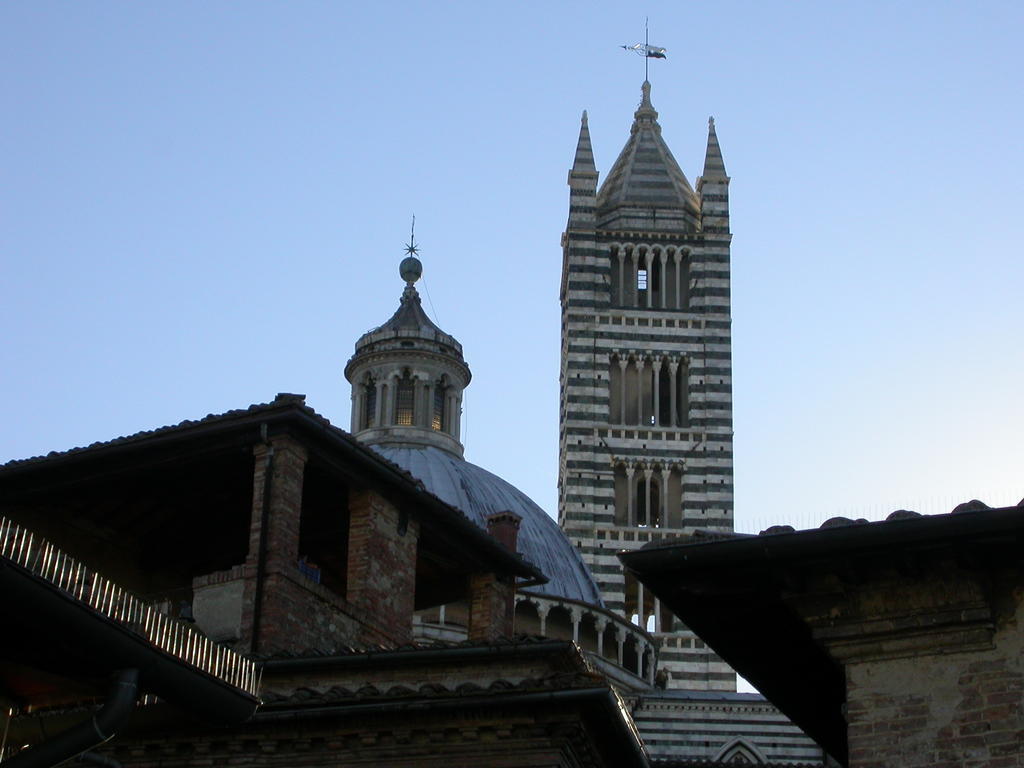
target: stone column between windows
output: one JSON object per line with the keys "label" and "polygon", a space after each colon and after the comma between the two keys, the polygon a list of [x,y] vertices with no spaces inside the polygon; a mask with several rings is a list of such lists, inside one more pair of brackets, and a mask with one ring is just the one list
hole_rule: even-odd
{"label": "stone column between windows", "polygon": [[653,470],[649,468],[644,470],[645,492],[645,519],[644,523],[648,526],[650,526],[652,521],[651,498],[651,478]]}
{"label": "stone column between windows", "polygon": [[428,429],[433,429],[434,416],[435,404],[434,406],[435,396],[435,382],[431,380],[426,386],[427,401],[425,409],[425,422],[424,426]]}
{"label": "stone column between windows", "polygon": [[604,649],[604,633],[607,627],[608,621],[607,619],[599,619],[595,622],[597,633],[597,655],[603,657]]}
{"label": "stone column between windows", "polygon": [[616,247],[619,266],[618,295],[618,306],[625,306],[625,291],[627,282],[626,277],[625,254],[625,249],[621,247]]}
{"label": "stone column between windows", "polygon": [[653,278],[652,270],[653,258],[653,254],[652,250],[648,248],[645,252],[645,260],[647,276],[646,301],[646,308],[652,308],[652,296],[653,292],[652,288]]}
{"label": "stone column between windows", "polygon": [[636,525],[635,514],[635,507],[634,503],[635,491],[633,483],[634,473],[634,469],[631,465],[625,468],[627,483],[627,525],[632,526]]}
{"label": "stone column between windows", "polygon": [[351,401],[351,410],[350,429],[353,434],[360,429],[362,425],[360,421],[362,412],[361,404],[364,385],[357,382],[352,388]]}
{"label": "stone column between windows", "polygon": [[675,268],[675,309],[683,309],[683,304],[680,290],[681,280],[681,252],[677,249],[673,253]]}
{"label": "stone column between windows", "polygon": [[662,426],[660,423],[660,373],[662,362],[662,358],[656,358],[653,362],[652,382],[653,398],[653,406],[652,421],[654,426]]}
{"label": "stone column between windows", "polygon": [[677,360],[671,360],[669,364],[670,378],[671,425],[674,429],[679,423],[678,414],[677,391],[677,375],[679,364]]}
{"label": "stone column between windows", "polygon": [[627,397],[626,374],[628,363],[628,358],[620,357],[618,363],[620,370],[620,389],[621,393],[620,400],[620,423],[624,425],[628,422],[626,416],[627,410]]}
{"label": "stone column between windows", "polygon": [[638,355],[636,359],[637,377],[637,406],[638,410],[637,419],[637,425],[641,427],[644,423],[643,414],[643,381],[645,362],[642,356]]}
{"label": "stone column between windows", "polygon": [[663,468],[661,472],[662,482],[660,499],[661,513],[661,528],[667,528],[669,520],[669,504],[668,500],[669,494],[668,492],[671,469]]}
{"label": "stone column between windows", "polygon": [[666,308],[667,278],[667,254],[663,248],[659,252],[661,268],[659,278],[660,306],[661,310]]}
{"label": "stone column between windows", "polygon": [[654,613],[655,621],[654,632],[662,632],[661,623],[661,617],[660,600],[657,596],[654,599]]}
{"label": "stone column between windows", "polygon": [[572,624],[572,639],[574,643],[579,643],[579,634],[581,619],[582,618],[581,611],[577,608],[570,608],[570,613]]}
{"label": "stone column between windows", "polygon": [[639,306],[640,303],[639,298],[638,275],[639,267],[639,253],[637,247],[631,248],[631,259],[630,302],[631,306]]}

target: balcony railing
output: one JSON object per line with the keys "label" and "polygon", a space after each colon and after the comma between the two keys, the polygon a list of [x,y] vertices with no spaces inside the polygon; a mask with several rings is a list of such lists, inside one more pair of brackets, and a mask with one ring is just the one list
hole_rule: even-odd
{"label": "balcony railing", "polygon": [[214,643],[190,625],[164,615],[153,605],[145,603],[110,580],[91,570],[50,543],[5,518],[0,517],[0,555],[104,616],[140,636],[157,648],[212,676],[256,698],[259,687],[259,669],[254,662],[229,649]]}

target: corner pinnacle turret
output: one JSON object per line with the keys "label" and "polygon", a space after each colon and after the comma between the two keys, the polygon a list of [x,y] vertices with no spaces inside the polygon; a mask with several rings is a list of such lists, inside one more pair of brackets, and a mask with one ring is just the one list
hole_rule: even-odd
{"label": "corner pinnacle turret", "polygon": [[708,136],[706,153],[702,178],[706,180],[713,179],[726,179],[728,178],[716,133],[714,118],[709,116],[708,127]]}
{"label": "corner pinnacle turret", "polygon": [[576,150],[573,165],[570,171],[570,182],[573,178],[580,179],[593,179],[596,185],[598,174],[595,164],[588,124],[588,116],[585,109],[582,114],[580,131]]}

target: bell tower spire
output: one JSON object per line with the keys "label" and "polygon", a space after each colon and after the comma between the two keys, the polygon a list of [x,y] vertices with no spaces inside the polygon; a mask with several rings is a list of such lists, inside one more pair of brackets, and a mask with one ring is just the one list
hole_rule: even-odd
{"label": "bell tower spire", "polygon": [[563,245],[560,395],[559,522],[595,574],[607,606],[660,637],[659,666],[670,675],[669,687],[711,690],[735,690],[735,675],[722,661],[696,643],[694,634],[679,626],[632,575],[609,565],[608,552],[703,531],[732,531],[733,519],[728,179],[712,124],[703,175],[693,188],[665,143],[647,80],[626,143],[595,196],[597,174],[585,115],[569,180],[570,210]]}

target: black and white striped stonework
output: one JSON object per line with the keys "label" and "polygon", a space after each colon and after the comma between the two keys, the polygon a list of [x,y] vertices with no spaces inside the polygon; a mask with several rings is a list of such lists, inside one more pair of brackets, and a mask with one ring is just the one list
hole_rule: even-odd
{"label": "black and white striped stonework", "polygon": [[570,212],[562,241],[559,493],[559,523],[592,572],[608,609],[649,629],[658,645],[657,681],[666,687],[633,692],[630,707],[653,762],[823,764],[822,750],[759,695],[735,693],[735,673],[624,571],[615,553],[655,541],[685,537],[698,530],[730,532],[733,528],[733,472],[730,279],[729,183],[713,121],[709,121],[707,148],[702,176],[692,188],[665,144],[646,82],[629,138],[600,191],[585,112],[570,178]]}
{"label": "black and white striped stonework", "polygon": [[671,688],[734,691],[733,672],[679,623],[620,566],[614,552],[656,540],[685,536],[697,529],[733,530],[730,274],[730,239],[728,224],[728,183],[716,137],[711,130],[704,176],[692,188],[665,142],[650,97],[650,83],[645,83],[630,135],[600,191],[587,119],[584,115],[569,183],[571,208],[563,241],[559,496],[560,525],[589,565],[608,607],[652,630],[661,642],[659,668],[668,671]]}

